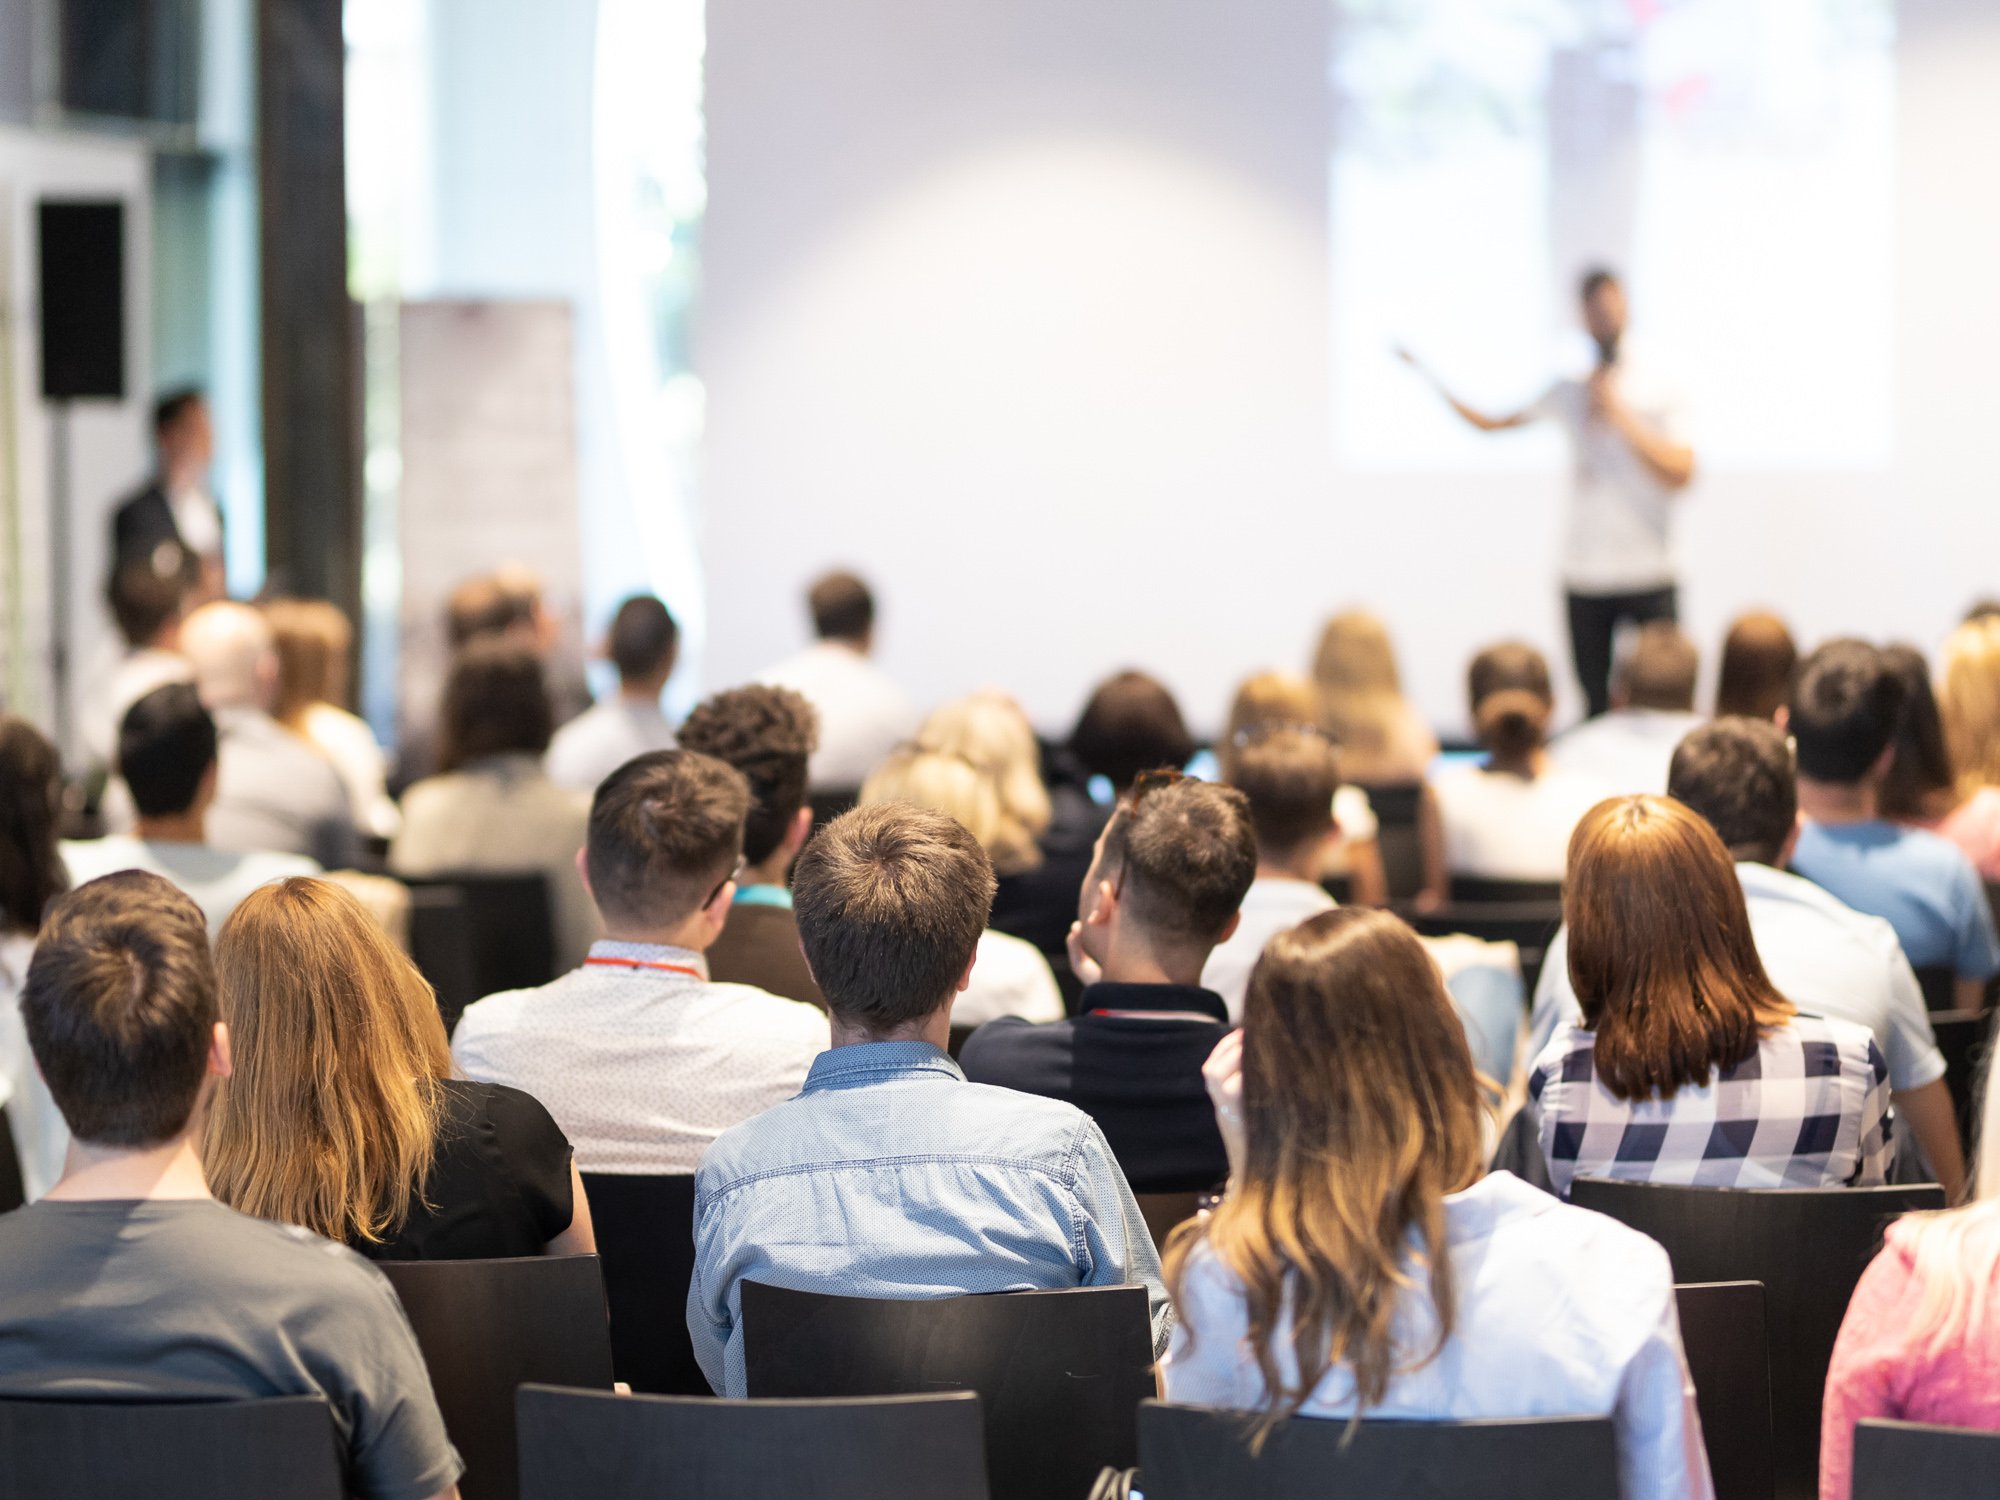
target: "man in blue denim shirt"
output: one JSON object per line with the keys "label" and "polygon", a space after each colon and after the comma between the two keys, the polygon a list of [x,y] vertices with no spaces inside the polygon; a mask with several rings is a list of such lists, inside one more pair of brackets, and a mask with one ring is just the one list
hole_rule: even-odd
{"label": "man in blue denim shirt", "polygon": [[740,1288],[745,1279],[796,1289],[896,1300],[1137,1283],[1149,1288],[1156,1353],[1163,1352],[1173,1324],[1158,1257],[1134,1197],[1100,1130],[1082,1111],[1058,1101],[968,1083],[946,1051],[952,1002],[966,986],[995,887],[990,861],[971,834],[949,817],[897,803],[852,811],[827,827],[803,854],[793,880],[801,944],[831,1011],[833,1048],[815,1062],[800,1095],[722,1134],[704,1156],[696,1180],[696,1262],[687,1311],[694,1350],[712,1386],[725,1397],[746,1395]]}

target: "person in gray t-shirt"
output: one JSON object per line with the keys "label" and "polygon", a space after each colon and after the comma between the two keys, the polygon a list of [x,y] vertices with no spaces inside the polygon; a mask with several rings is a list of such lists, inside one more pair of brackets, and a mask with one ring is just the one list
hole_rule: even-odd
{"label": "person in gray t-shirt", "polygon": [[299,1229],[243,1216],[213,1200],[196,1147],[208,1098],[230,1071],[227,1029],[217,1021],[216,984],[201,913],[188,897],[157,875],[130,870],[88,883],[54,904],[29,969],[20,1005],[34,1057],[73,1136],[63,1176],[44,1199],[0,1219],[0,1393],[75,1398],[241,1399],[294,1395],[324,1396],[345,1452],[348,1488],[366,1500],[453,1500],[463,1464],[447,1437],[413,1333],[387,1280],[356,1253]]}

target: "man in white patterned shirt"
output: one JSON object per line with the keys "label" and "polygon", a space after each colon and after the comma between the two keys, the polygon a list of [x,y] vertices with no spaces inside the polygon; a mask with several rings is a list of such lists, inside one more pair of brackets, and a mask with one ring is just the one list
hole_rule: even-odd
{"label": "man in white patterned shirt", "polygon": [[582,967],[537,989],[495,994],[467,1008],[454,1036],[453,1056],[467,1077],[519,1087],[543,1102],[572,1142],[581,1171],[619,1174],[690,1174],[718,1134],[797,1094],[814,1059],[830,1043],[827,1019],[818,1009],[747,986],[711,982],[703,954],[724,928],[739,868],[750,791],[740,772],[706,755],[673,749],[637,757],[614,772],[596,791],[581,868],[607,930]]}

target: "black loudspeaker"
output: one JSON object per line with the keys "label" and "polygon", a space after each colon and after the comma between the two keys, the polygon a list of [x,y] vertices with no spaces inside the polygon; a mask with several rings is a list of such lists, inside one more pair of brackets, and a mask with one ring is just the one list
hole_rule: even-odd
{"label": "black loudspeaker", "polygon": [[46,399],[107,398],[121,401],[125,395],[124,204],[114,201],[43,201],[38,204],[42,394]]}

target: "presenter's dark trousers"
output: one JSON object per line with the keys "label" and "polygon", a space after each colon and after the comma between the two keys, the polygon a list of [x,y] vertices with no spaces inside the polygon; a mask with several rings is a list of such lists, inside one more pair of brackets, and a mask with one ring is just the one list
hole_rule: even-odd
{"label": "presenter's dark trousers", "polygon": [[1593,717],[1608,711],[1615,631],[1625,621],[1637,626],[1656,621],[1677,622],[1677,588],[1670,586],[1637,593],[1599,594],[1567,593],[1568,620],[1575,670],[1586,699],[1588,714]]}

